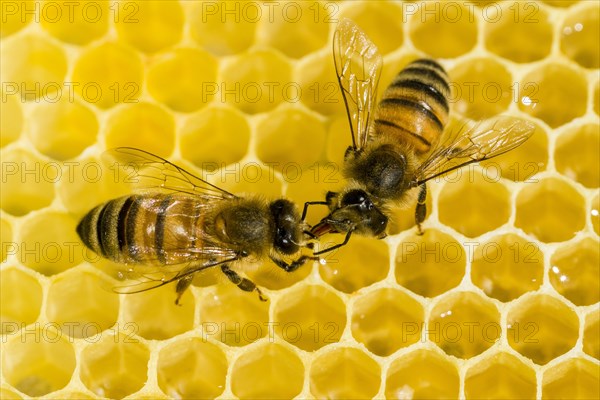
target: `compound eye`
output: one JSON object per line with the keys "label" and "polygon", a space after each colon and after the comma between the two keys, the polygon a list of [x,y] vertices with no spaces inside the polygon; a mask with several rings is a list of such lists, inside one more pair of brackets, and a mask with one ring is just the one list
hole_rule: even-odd
{"label": "compound eye", "polygon": [[356,189],[357,190],[352,190],[348,192],[343,196],[342,201],[342,206],[353,205],[357,205],[362,203],[366,201],[367,199],[367,194],[366,192],[362,190]]}

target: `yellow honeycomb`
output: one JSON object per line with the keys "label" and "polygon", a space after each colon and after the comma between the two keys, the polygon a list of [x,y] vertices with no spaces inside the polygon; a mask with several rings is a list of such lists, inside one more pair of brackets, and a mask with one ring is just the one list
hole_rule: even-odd
{"label": "yellow honeycomb", "polygon": [[[600,398],[599,256],[600,194],[599,48],[600,7],[597,1],[266,1],[98,1],[2,0],[1,7],[1,162],[0,229],[1,399],[93,399],[240,398],[497,398]],[[85,250],[74,230],[79,219],[95,205],[128,192],[117,172],[103,164],[102,151],[115,146],[134,146],[161,155],[235,193],[260,193],[267,197],[285,196],[299,203],[320,199],[343,184],[340,167],[350,134],[333,67],[331,45],[336,23],[345,16],[357,21],[385,56],[379,93],[408,62],[420,57],[435,57],[447,69],[452,83],[452,124],[506,114],[524,117],[536,126],[532,139],[510,154],[448,174],[430,185],[425,234],[419,237],[414,226],[414,206],[395,211],[386,240],[353,237],[348,245],[328,256],[324,264],[307,265],[289,274],[266,261],[238,267],[270,296],[266,304],[230,284],[216,271],[203,271],[177,307],[172,285],[139,294],[119,295],[110,290],[119,283],[114,266]],[[312,224],[325,214],[317,207],[308,218]],[[330,245],[343,238],[325,237]]]}

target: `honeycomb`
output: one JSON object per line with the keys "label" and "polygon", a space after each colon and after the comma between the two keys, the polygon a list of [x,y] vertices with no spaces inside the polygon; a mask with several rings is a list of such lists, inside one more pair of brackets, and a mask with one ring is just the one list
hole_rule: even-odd
{"label": "honeycomb", "polygon": [[[50,399],[283,398],[600,398],[599,166],[600,8],[597,2],[569,0],[525,1],[318,2],[192,1],[1,1],[1,141],[2,189],[0,197],[1,399]],[[167,158],[234,193],[259,193],[269,198],[285,196],[299,203],[320,199],[343,184],[340,168],[350,136],[333,68],[331,44],[337,21],[349,16],[367,32],[384,56],[380,93],[404,65],[419,57],[437,58],[452,80],[452,124],[507,114],[527,119],[537,127],[531,139],[519,148],[496,159],[450,173],[430,184],[424,236],[416,235],[413,204],[394,211],[386,240],[353,237],[349,244],[318,262],[288,274],[266,261],[235,266],[261,287],[271,300],[265,303],[231,285],[216,271],[201,273],[177,307],[172,285],[139,294],[119,295],[110,290],[119,283],[116,267],[86,251],[74,231],[78,220],[94,205],[129,191],[103,162],[102,151],[115,146],[135,146]],[[309,222],[316,223],[325,210],[310,211]],[[343,238],[325,237],[332,245]]]}

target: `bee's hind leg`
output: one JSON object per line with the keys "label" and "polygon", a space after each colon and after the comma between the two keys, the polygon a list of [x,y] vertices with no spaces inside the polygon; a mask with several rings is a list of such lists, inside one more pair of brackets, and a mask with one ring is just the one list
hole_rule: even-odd
{"label": "bee's hind leg", "polygon": [[240,276],[239,274],[234,271],[230,269],[228,265],[222,265],[221,268],[222,271],[232,283],[236,284],[241,290],[248,292],[257,291],[260,301],[268,301],[268,299],[256,285],[255,283],[248,279]]}
{"label": "bee's hind leg", "polygon": [[195,273],[191,273],[186,275],[177,281],[176,288],[177,297],[175,301],[176,306],[177,305],[181,305],[180,300],[185,291],[188,289],[192,282],[194,278]]}
{"label": "bee's hind leg", "polygon": [[415,221],[417,225],[418,235],[423,235],[424,233],[421,224],[425,220],[426,216],[426,202],[427,192],[426,183],[422,183],[419,187],[419,191],[415,213]]}

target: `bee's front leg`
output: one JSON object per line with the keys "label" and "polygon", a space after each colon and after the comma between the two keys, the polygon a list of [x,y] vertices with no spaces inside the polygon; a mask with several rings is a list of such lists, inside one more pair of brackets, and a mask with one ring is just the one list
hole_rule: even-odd
{"label": "bee's front leg", "polygon": [[271,255],[270,257],[273,262],[278,266],[283,269],[287,272],[292,272],[296,270],[301,266],[307,262],[305,261],[312,260],[320,260],[320,258],[315,256],[311,256],[303,255],[296,260],[295,260],[290,263],[288,263]]}
{"label": "bee's front leg", "polygon": [[417,225],[418,235],[423,235],[424,233],[421,224],[425,220],[426,216],[426,202],[427,192],[426,183],[422,183],[419,187],[419,191],[415,213],[415,221]]}

